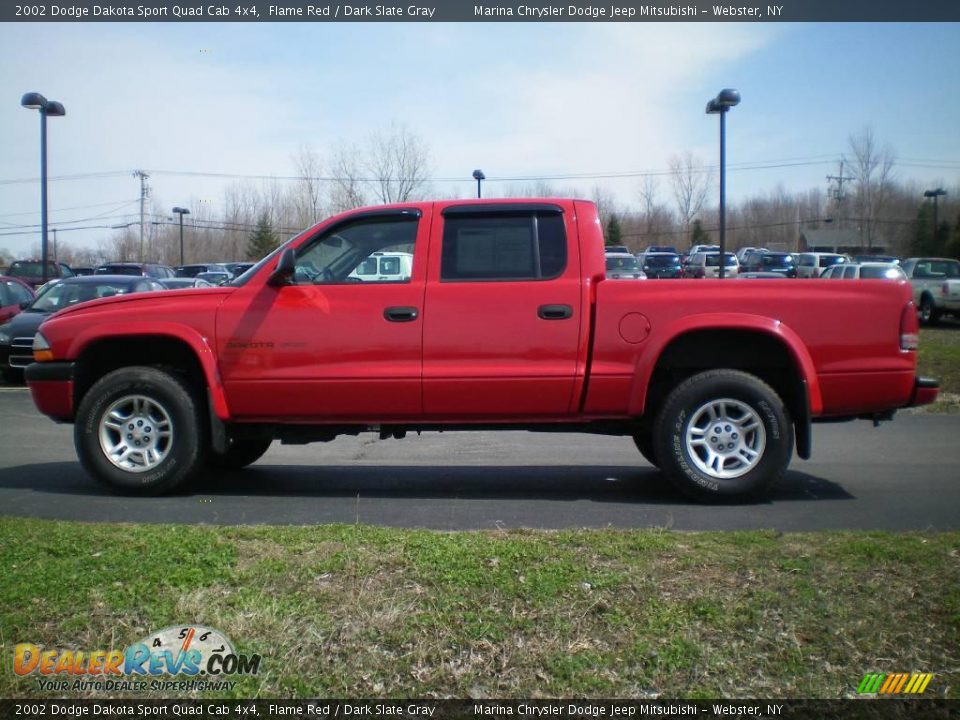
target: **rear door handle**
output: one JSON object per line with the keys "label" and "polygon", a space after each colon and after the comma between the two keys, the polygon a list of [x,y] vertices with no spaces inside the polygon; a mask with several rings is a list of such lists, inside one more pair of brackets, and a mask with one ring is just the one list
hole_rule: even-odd
{"label": "rear door handle", "polygon": [[570,305],[562,304],[540,305],[538,311],[538,315],[541,319],[550,320],[559,320],[571,318],[573,315],[573,309]]}
{"label": "rear door handle", "polygon": [[387,321],[394,322],[410,322],[415,320],[418,316],[418,310],[416,307],[402,306],[384,308],[384,316]]}

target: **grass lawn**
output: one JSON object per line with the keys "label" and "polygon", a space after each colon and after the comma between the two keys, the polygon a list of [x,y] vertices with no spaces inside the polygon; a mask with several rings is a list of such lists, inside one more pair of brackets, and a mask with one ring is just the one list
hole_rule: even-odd
{"label": "grass lawn", "polygon": [[960,324],[951,324],[936,328],[922,328],[920,334],[920,344],[918,352],[918,374],[939,379],[941,388],[941,395],[936,403],[929,407],[930,412],[960,413]]}
{"label": "grass lawn", "polygon": [[652,530],[505,531],[449,533],[345,525],[292,528],[88,524],[0,518],[0,697],[41,696],[35,679],[17,678],[12,671],[13,646],[19,642],[84,649],[121,649],[161,627],[194,622],[222,630],[242,652],[262,654],[261,674],[241,680],[231,695],[269,697],[842,697],[852,695],[865,672],[934,672],[925,696],[960,698],[960,533],[680,533]]}

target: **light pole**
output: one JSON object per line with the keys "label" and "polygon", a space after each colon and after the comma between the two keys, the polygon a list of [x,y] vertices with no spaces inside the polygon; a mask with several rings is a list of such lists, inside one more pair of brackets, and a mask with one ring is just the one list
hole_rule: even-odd
{"label": "light pole", "polygon": [[180,265],[185,265],[184,258],[183,221],[184,214],[190,214],[189,209],[178,207],[173,207],[172,212],[179,215],[180,239]]}
{"label": "light pole", "polygon": [[937,189],[925,191],[923,195],[926,198],[933,198],[934,204],[934,218],[933,239],[934,247],[936,244],[938,229],[938,197],[946,195],[946,191],[942,188],[937,188]]}
{"label": "light pole", "polygon": [[719,236],[719,278],[724,279],[726,261],[725,254],[726,250],[725,235],[725,169],[726,159],[725,136],[725,117],[728,110],[740,103],[741,97],[737,90],[728,88],[720,91],[716,98],[712,99],[707,103],[706,114],[720,114],[720,167]]}
{"label": "light pole", "polygon": [[477,182],[477,198],[480,199],[481,197],[481,181],[486,180],[485,175],[481,169],[475,169],[472,174],[472,176]]}
{"label": "light pole", "polygon": [[60,117],[65,115],[65,109],[61,103],[54,101],[48,101],[41,93],[31,92],[22,96],[21,103],[23,108],[39,110],[41,122],[41,139],[40,143],[41,155],[41,244],[42,266],[42,282],[46,284],[48,277],[48,267],[47,263],[48,249],[47,177],[47,139],[46,120],[48,116]]}

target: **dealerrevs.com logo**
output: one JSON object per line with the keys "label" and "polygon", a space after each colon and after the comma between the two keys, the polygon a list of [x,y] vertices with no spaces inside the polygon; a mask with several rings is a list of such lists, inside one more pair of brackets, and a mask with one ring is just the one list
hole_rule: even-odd
{"label": "dealerrevs.com logo", "polygon": [[[36,677],[40,691],[147,691],[231,690],[236,683],[232,677],[257,675],[262,656],[237,654],[232,643],[223,633],[208,627],[193,625],[189,626],[172,626],[151,634],[122,650],[47,649],[31,643],[16,644],[14,655],[14,672],[19,677]],[[179,676],[186,679],[166,679]]]}

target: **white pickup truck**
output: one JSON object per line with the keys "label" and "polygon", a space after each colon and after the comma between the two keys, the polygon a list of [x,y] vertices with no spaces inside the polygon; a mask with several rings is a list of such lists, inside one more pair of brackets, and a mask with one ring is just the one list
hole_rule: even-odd
{"label": "white pickup truck", "polygon": [[960,260],[945,258],[911,258],[904,261],[901,266],[912,284],[914,301],[917,306],[921,323],[925,325],[932,325],[937,323],[942,315],[947,314],[960,315]]}

